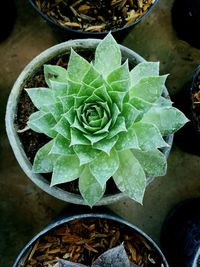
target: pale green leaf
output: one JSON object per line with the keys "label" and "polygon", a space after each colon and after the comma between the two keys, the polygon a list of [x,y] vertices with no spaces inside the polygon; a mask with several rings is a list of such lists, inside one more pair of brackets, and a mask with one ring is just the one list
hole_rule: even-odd
{"label": "pale green leaf", "polygon": [[57,133],[61,134],[61,135],[69,140],[70,138],[70,125],[67,120],[66,120],[63,116],[53,128],[53,131],[54,129]]}
{"label": "pale green leaf", "polygon": [[44,112],[39,111],[34,113],[29,117],[29,119],[27,125],[34,131],[39,133],[43,133],[48,136],[54,138],[56,135],[57,134],[55,130],[53,130],[53,128],[56,124],[56,121],[52,114],[48,113],[44,113]]}
{"label": "pale green leaf", "polygon": [[110,129],[108,136],[108,138],[112,138],[113,137],[121,132],[126,132],[127,130],[124,117],[120,116],[119,116],[116,121],[115,125]]}
{"label": "pale green leaf", "polygon": [[69,61],[67,71],[69,77],[72,81],[76,81],[78,82],[82,81],[82,80],[88,71],[91,67],[91,66],[89,63],[89,62],[79,55],[72,49],[71,48],[71,52]]}
{"label": "pale green leaf", "polygon": [[53,171],[53,169],[54,163],[58,156],[58,155],[49,154],[50,150],[51,151],[53,144],[53,140],[52,140],[40,148],[37,152],[35,156],[34,161],[32,168],[32,171],[35,173],[48,173]]}
{"label": "pale green leaf", "polygon": [[125,122],[126,126],[127,129],[131,127],[141,113],[141,112],[132,105],[130,103],[126,103],[123,105],[123,109],[121,115],[125,118]]}
{"label": "pale green leaf", "polygon": [[63,96],[67,94],[68,86],[68,81],[64,82],[60,82],[52,80],[50,80],[50,86],[51,84],[50,88],[52,88],[52,90],[54,97],[56,97]]}
{"label": "pale green leaf", "polygon": [[114,89],[112,90],[123,91],[128,91],[130,88],[130,76],[128,64],[128,62],[127,60],[124,64],[117,69],[115,70],[111,73],[109,75],[107,78],[107,81],[109,85]]}
{"label": "pale green leaf", "polygon": [[152,150],[158,148],[167,147],[169,146],[163,139],[161,134],[156,126],[150,123],[140,122],[138,122],[133,125],[133,129],[134,129],[138,140],[139,146],[142,150]]}
{"label": "pale green leaf", "polygon": [[77,95],[79,92],[82,84],[79,82],[81,81],[77,82],[73,81],[69,79],[68,82],[68,90],[67,95]]}
{"label": "pale green leaf", "polygon": [[119,134],[119,138],[117,143],[115,147],[116,149],[116,150],[120,151],[134,148],[139,148],[139,146],[137,136],[135,130],[133,128],[129,128],[127,132]]}
{"label": "pale green leaf", "polygon": [[164,176],[166,173],[167,167],[167,163],[165,155],[163,153],[156,149],[155,150],[143,151],[135,149],[132,150],[132,151],[134,155],[140,163],[144,170],[147,176],[157,177],[158,176]]}
{"label": "pale green leaf", "polygon": [[154,103],[155,106],[164,107],[171,107],[173,103],[170,99],[171,98],[167,98],[162,96]]}
{"label": "pale green leaf", "polygon": [[83,137],[83,133],[78,130],[74,128],[71,128],[70,133],[71,131],[71,141],[70,146],[77,145],[89,145],[90,143],[84,135]]}
{"label": "pale green leaf", "polygon": [[72,147],[70,147],[70,141],[63,137],[63,136],[59,134],[55,137],[53,141],[53,145],[51,149],[50,154],[65,155],[73,155],[75,154]]}
{"label": "pale green leaf", "polygon": [[105,101],[109,104],[111,105],[112,103],[112,101],[108,93],[105,85],[101,85],[103,86],[96,88],[98,89],[95,89],[94,93],[104,101]]}
{"label": "pale green leaf", "polygon": [[92,145],[74,145],[73,148],[78,157],[80,161],[80,165],[86,164],[90,162],[95,159],[100,152],[101,151],[99,151],[94,148],[90,146]]}
{"label": "pale green leaf", "polygon": [[96,88],[97,88],[103,85],[105,81],[104,80],[101,74],[100,76],[95,79],[95,80],[90,83],[90,86],[92,86]]}
{"label": "pale green leaf", "polygon": [[120,166],[114,175],[113,178],[119,190],[132,199],[140,203],[142,203],[146,185],[146,177],[142,167],[138,161],[133,155],[133,154],[130,150],[126,150],[119,153]]}
{"label": "pale green leaf", "polygon": [[117,170],[119,166],[119,162],[118,153],[117,153],[114,148],[112,151],[111,149],[110,155],[108,155],[103,152],[102,152],[89,164],[90,170],[91,172],[102,187],[103,188],[108,180]]}
{"label": "pale green leaf", "polygon": [[146,77],[153,76],[158,76],[159,74],[159,62],[141,62],[132,69],[130,73],[131,79],[131,85],[133,86],[137,84],[140,80]]}
{"label": "pale green leaf", "polygon": [[78,94],[78,97],[84,96],[88,96],[88,97],[92,95],[95,90],[95,87],[91,86],[87,84],[83,83],[81,86],[80,90]]}
{"label": "pale green leaf", "polygon": [[175,132],[179,129],[186,123],[189,121],[181,111],[173,107],[153,107],[142,117],[142,122],[145,122],[155,124],[158,128],[163,136],[165,136],[171,134]]}
{"label": "pale green leaf", "polygon": [[90,67],[88,71],[85,75],[83,79],[83,83],[84,83],[88,85],[89,85],[100,76],[99,72],[95,69],[93,65],[90,65]]}
{"label": "pale green leaf", "polygon": [[51,81],[63,82],[66,83],[68,77],[66,69],[65,69],[62,67],[55,65],[44,65],[44,72],[45,80],[48,86],[51,88]]}
{"label": "pale green leaf", "polygon": [[26,89],[26,91],[29,96],[35,107],[40,110],[40,109],[46,111],[46,105],[53,104],[57,101],[56,100],[51,89],[45,88],[28,88],[30,89]]}
{"label": "pale green leaf", "polygon": [[115,124],[118,117],[120,113],[120,111],[118,107],[114,102],[111,108],[111,112],[112,120],[111,127]]}
{"label": "pale green leaf", "polygon": [[46,110],[52,114],[56,121],[59,121],[63,113],[63,106],[60,102],[56,102],[56,103],[44,106]]}
{"label": "pale green leaf", "polygon": [[59,156],[55,162],[54,165],[52,177],[50,186],[54,186],[55,185],[69,182],[74,180],[78,178],[80,175],[83,169],[79,164],[79,160],[77,156]]}
{"label": "pale green leaf", "polygon": [[147,101],[144,100],[144,99],[137,97],[132,97],[129,102],[131,104],[137,109],[144,113],[145,112],[149,110],[153,105],[154,104]]}
{"label": "pale green leaf", "polygon": [[86,166],[80,176],[79,181],[79,189],[82,196],[86,203],[91,207],[95,205],[103,196],[105,191],[105,187],[102,188],[102,187],[91,173],[88,167]]}
{"label": "pale green leaf", "polygon": [[76,109],[80,108],[80,106],[84,105],[85,101],[89,98],[86,96],[79,96],[81,97],[75,96],[74,108]]}
{"label": "pale green leaf", "polygon": [[110,97],[111,98],[113,103],[115,103],[118,107],[120,111],[122,110],[123,102],[126,95],[126,93],[124,92],[113,91],[109,91],[108,93]]}
{"label": "pale green leaf", "polygon": [[72,125],[71,123],[71,127],[74,128],[78,129],[79,130],[82,132],[86,133],[86,131],[77,118],[76,116]]}
{"label": "pale green leaf", "polygon": [[73,124],[75,117],[76,113],[73,106],[70,108],[70,110],[63,114],[63,117],[66,118],[66,119],[69,123],[70,125]]}
{"label": "pale green leaf", "polygon": [[134,97],[142,98],[144,100],[148,102],[152,103],[158,100],[160,97],[164,89],[165,82],[167,77],[167,75],[162,75],[164,76],[157,76],[144,78],[137,83],[137,84],[132,87],[129,93],[130,99]]}
{"label": "pale green leaf", "polygon": [[95,61],[94,65],[97,70],[105,77],[107,77],[110,73],[121,65],[121,52],[119,46],[111,34],[108,34],[98,45],[95,52]]}
{"label": "pale green leaf", "polygon": [[110,155],[110,152],[112,148],[113,148],[116,143],[118,139],[118,136],[114,136],[113,138],[109,139],[104,139],[94,144],[93,147],[99,150],[103,151],[107,154]]}
{"label": "pale green leaf", "polygon": [[70,110],[73,105],[74,107],[75,100],[73,95],[69,95],[65,96],[59,97],[60,102],[62,103],[63,109],[63,110],[65,113]]}
{"label": "pale green leaf", "polygon": [[90,134],[88,133],[89,134],[84,134],[85,137],[89,140],[92,145],[101,140],[105,138],[108,134],[108,133],[99,134],[99,135]]}

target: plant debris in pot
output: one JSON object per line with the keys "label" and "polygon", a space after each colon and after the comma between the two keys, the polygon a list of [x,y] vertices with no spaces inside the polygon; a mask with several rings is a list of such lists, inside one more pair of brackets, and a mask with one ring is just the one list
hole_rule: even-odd
{"label": "plant debris in pot", "polygon": [[137,202],[142,203],[148,177],[164,176],[167,168],[166,156],[160,150],[169,146],[163,138],[173,133],[184,125],[188,121],[184,114],[172,106],[172,102],[162,96],[167,75],[159,76],[159,63],[145,62],[139,64],[130,71],[128,61],[122,63],[120,47],[109,33],[97,46],[94,60],[88,61],[72,50],[70,56],[67,69],[56,65],[44,65],[44,76],[47,87],[26,88],[26,92],[35,106],[24,129],[18,129],[18,134],[30,130],[48,137],[47,142],[38,149],[34,159],[32,171],[36,173],[52,173],[50,187],[78,180],[79,191],[85,202],[92,207],[104,195],[108,181],[112,177],[117,188],[126,195]]}
{"label": "plant debris in pot", "polygon": [[128,226],[117,221],[101,218],[83,218],[73,220],[52,229],[41,236],[31,245],[26,253],[21,258],[19,265],[15,267],[39,267],[37,266],[50,267],[90,267],[118,267],[164,267],[166,266],[159,251],[143,236],[135,230]]}
{"label": "plant debris in pot", "polygon": [[131,24],[146,13],[149,8],[154,4],[154,0],[59,0],[61,1],[53,0],[49,1],[43,0],[35,0],[35,3],[38,8],[51,19],[62,26],[67,27],[78,30],[88,32],[100,32],[109,31],[125,27]]}

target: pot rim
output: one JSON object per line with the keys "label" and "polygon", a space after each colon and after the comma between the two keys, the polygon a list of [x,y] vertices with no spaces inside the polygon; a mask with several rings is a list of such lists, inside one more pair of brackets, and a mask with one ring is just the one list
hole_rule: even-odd
{"label": "pot rim", "polygon": [[120,32],[121,31],[130,29],[132,27],[138,23],[150,13],[155,6],[157,4],[158,0],[153,0],[151,5],[144,14],[134,21],[128,25],[123,27],[108,31],[108,30],[101,32],[88,32],[80,30],[78,30],[65,26],[63,26],[52,19],[44,13],[39,9],[33,0],[29,0],[30,3],[33,7],[46,21],[55,26],[63,30],[69,31],[69,32],[83,35],[83,38],[89,34],[95,38],[99,38],[109,33],[109,32],[114,33]]}
{"label": "pot rim", "polygon": [[169,267],[164,255],[156,243],[152,240],[150,236],[149,236],[139,228],[133,224],[118,216],[105,213],[85,213],[81,214],[72,215],[56,220],[55,222],[51,223],[33,237],[25,246],[21,251],[12,267],[20,267],[17,265],[21,262],[20,261],[24,255],[28,250],[33,243],[39,238],[54,228],[62,225],[69,222],[77,219],[92,218],[109,219],[125,225],[135,231],[149,242],[152,246],[157,251],[165,265],[164,267]]}
{"label": "pot rim", "polygon": [[[6,127],[7,135],[15,156],[18,162],[25,173],[33,182],[43,190],[49,194],[63,201],[72,203],[76,204],[87,205],[81,196],[77,194],[71,193],[62,189],[58,187],[50,187],[48,181],[40,174],[33,173],[31,170],[32,165],[28,159],[22,146],[18,135],[14,126],[15,117],[18,101],[19,96],[25,84],[26,80],[36,73],[36,70],[41,67],[55,57],[71,51],[71,47],[76,48],[83,48],[87,46],[87,49],[94,50],[101,39],[78,39],[64,42],[53,46],[45,50],[41,53],[32,59],[28,65],[24,68],[18,77],[10,93],[7,104],[6,113]],[[122,54],[122,56],[126,58],[131,62],[137,64],[140,62],[145,62],[146,60],[136,53],[128,48],[127,48],[119,44]],[[126,196],[122,192],[111,195],[106,195],[101,198],[94,206],[107,205],[116,202],[125,198]],[[173,140],[173,135],[169,135],[166,139],[166,141],[170,146],[163,149],[163,153],[167,158],[171,149],[172,144]],[[164,92],[164,96],[169,96],[167,89],[165,87]],[[153,179],[153,177],[148,177],[147,184],[149,184]]]}

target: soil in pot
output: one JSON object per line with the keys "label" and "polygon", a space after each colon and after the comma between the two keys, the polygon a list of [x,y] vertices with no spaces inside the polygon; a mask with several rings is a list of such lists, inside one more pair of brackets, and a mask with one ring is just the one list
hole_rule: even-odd
{"label": "soil in pot", "polygon": [[[24,150],[30,162],[33,163],[35,155],[40,148],[50,140],[50,138],[44,134],[40,134],[31,130],[32,129],[27,129],[27,122],[30,115],[36,111],[36,109],[25,90],[22,90],[19,100],[17,110],[17,115],[15,120],[16,128],[20,130],[18,130],[18,134]],[[44,78],[43,69],[40,69],[30,80],[26,82],[24,88],[44,87],[48,87],[46,83]],[[56,186],[66,191],[71,193],[80,194],[78,186],[78,178],[77,180]],[[69,59],[69,55],[64,55],[57,58],[48,63],[49,64],[58,65],[67,68],[68,61]],[[105,195],[120,193],[114,182],[112,178],[108,180]],[[90,52],[82,51],[77,52],[89,61],[93,59],[94,55]],[[51,180],[51,173],[46,174],[41,175],[50,182]]]}
{"label": "soil in pot", "polygon": [[69,261],[90,265],[96,258],[109,249],[115,247],[123,242],[129,258],[129,260],[140,266],[147,267],[164,267],[161,257],[148,241],[133,229],[121,223],[109,219],[89,218],[82,219],[77,219],[59,226],[48,232],[35,241],[22,260],[24,264],[19,266],[30,267],[42,266],[44,267],[51,266],[56,263],[60,259],[65,259]]}
{"label": "soil in pot", "polygon": [[177,33],[178,37],[184,40],[189,43],[193,46],[199,48],[200,48],[199,28],[200,28],[200,4],[199,0],[175,0],[174,3],[172,10],[172,19],[173,25]]}
{"label": "soil in pot", "polygon": [[62,26],[71,28],[77,30],[88,32],[100,32],[109,31],[117,29],[122,28],[131,24],[145,13],[153,3],[153,0],[86,0],[88,1],[80,0],[71,0],[55,1],[35,0],[36,6],[46,15],[51,19]]}

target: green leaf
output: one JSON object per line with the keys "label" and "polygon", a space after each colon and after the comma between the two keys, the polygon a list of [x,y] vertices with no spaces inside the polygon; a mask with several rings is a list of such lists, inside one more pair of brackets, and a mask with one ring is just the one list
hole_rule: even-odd
{"label": "green leaf", "polygon": [[152,150],[158,148],[166,147],[170,146],[164,141],[161,134],[156,126],[150,123],[140,122],[138,122],[133,125],[133,129],[135,130],[139,145],[139,147],[143,150]]}
{"label": "green leaf", "polygon": [[60,102],[62,103],[63,109],[63,110],[65,113],[71,109],[72,106],[73,108],[75,101],[74,96],[70,95],[65,96],[59,97]]}
{"label": "green leaf", "polygon": [[56,103],[48,105],[45,106],[46,110],[52,114],[56,121],[60,121],[59,120],[61,117],[63,113],[63,107],[61,103],[60,102],[56,102]]}
{"label": "green leaf", "polygon": [[127,129],[131,127],[135,121],[141,113],[140,111],[135,108],[135,107],[128,103],[126,103],[123,105],[123,109],[121,115],[125,118],[125,122],[126,126]]}
{"label": "green leaf", "polygon": [[95,159],[100,152],[100,151],[97,150],[92,147],[90,146],[92,145],[74,145],[73,148],[78,157],[80,161],[80,165],[86,164],[90,162]]}
{"label": "green leaf", "polygon": [[108,34],[98,45],[95,52],[95,61],[94,65],[97,70],[105,77],[107,77],[110,73],[121,65],[121,52],[119,46],[111,34]]}
{"label": "green leaf", "polygon": [[124,92],[113,91],[109,91],[108,93],[110,97],[111,98],[113,103],[115,103],[118,107],[120,111],[122,110],[123,102],[126,95],[126,93]]}
{"label": "green leaf", "polygon": [[71,141],[70,146],[77,145],[88,145],[91,143],[83,136],[82,132],[81,132],[78,130],[73,128],[72,127],[70,131],[71,133]]}
{"label": "green leaf", "polygon": [[67,95],[77,95],[79,92],[82,84],[80,82],[76,82],[71,80],[68,80],[68,90]]}
{"label": "green leaf", "polygon": [[79,55],[72,49],[71,48],[71,52],[69,61],[67,70],[69,77],[72,81],[75,81],[80,82],[84,77],[88,71],[91,67],[91,66],[89,63],[89,62]]}
{"label": "green leaf", "polygon": [[59,97],[67,94],[68,83],[67,81],[65,82],[60,82],[52,80],[50,80],[50,86],[51,84],[50,88],[52,88],[52,90],[54,97]]}
{"label": "green leaf", "polygon": [[163,153],[156,149],[156,150],[143,151],[134,149],[132,151],[134,155],[137,159],[143,168],[147,176],[151,176],[155,177],[160,176],[164,176],[166,173],[167,167],[167,163],[165,155]]}
{"label": "green leaf", "polygon": [[53,171],[53,169],[54,163],[58,156],[58,155],[49,154],[49,153],[51,150],[54,142],[52,140],[46,144],[38,150],[35,156],[34,161],[32,168],[32,171],[35,173],[48,173]]}
{"label": "green leaf", "polygon": [[63,117],[65,117],[67,121],[68,121],[70,125],[73,124],[75,117],[76,113],[73,106],[70,108],[70,110],[63,114]]}
{"label": "green leaf", "polygon": [[56,131],[52,128],[56,125],[56,121],[53,116],[53,115],[49,113],[45,113],[40,111],[33,113],[29,118],[27,125],[34,131],[39,133],[43,133],[48,136],[54,138],[56,135]]}
{"label": "green leaf", "polygon": [[118,117],[120,113],[120,111],[118,107],[114,102],[111,108],[111,112],[112,120],[111,127],[115,124]]}
{"label": "green leaf", "polygon": [[110,139],[104,139],[94,144],[93,147],[99,150],[103,151],[107,154],[110,155],[110,152],[112,148],[113,148],[116,143],[118,139],[118,136],[116,136]]}
{"label": "green leaf", "polygon": [[88,96],[88,97],[92,95],[95,90],[95,88],[89,85],[83,83],[81,86],[80,90],[78,94],[78,97],[84,96]]}
{"label": "green leaf", "polygon": [[40,109],[46,111],[46,105],[53,104],[54,104],[56,100],[51,89],[45,88],[28,88],[30,89],[25,89],[30,98],[36,108],[40,110]]}
{"label": "green leaf", "polygon": [[159,62],[142,62],[135,66],[130,73],[131,79],[131,84],[132,86],[136,85],[139,81],[146,77],[153,76],[159,76]]}
{"label": "green leaf", "polygon": [[65,156],[68,155],[73,155],[75,154],[72,148],[71,146],[70,148],[70,141],[65,138],[61,135],[59,135],[59,133],[53,141],[53,145],[51,149],[50,154],[65,155]]}
{"label": "green leaf", "polygon": [[53,130],[60,134],[64,137],[68,139],[69,141],[70,137],[70,126],[66,119],[63,116],[53,128]]}
{"label": "green leaf", "polygon": [[109,74],[107,78],[107,82],[110,84],[117,81],[125,80],[129,80],[130,78],[129,68],[128,64],[128,60],[126,60],[126,62],[118,68],[113,71]]}
{"label": "green leaf", "polygon": [[132,97],[129,102],[131,104],[137,109],[144,113],[145,112],[149,110],[153,105],[154,104],[147,101],[144,100],[144,99],[137,97]]}
{"label": "green leaf", "polygon": [[116,150],[120,151],[129,149],[138,148],[139,148],[139,146],[137,136],[135,130],[133,128],[129,128],[127,132],[119,134],[119,138],[117,143],[115,147],[116,149]]}
{"label": "green leaf", "polygon": [[116,121],[115,125],[113,126],[109,132],[108,138],[112,138],[113,137],[121,132],[127,132],[127,130],[124,117],[120,116],[119,116]]}
{"label": "green leaf", "polygon": [[90,65],[90,67],[88,71],[85,75],[83,79],[83,83],[84,83],[88,85],[89,85],[100,76],[99,72],[95,69],[93,65]]}
{"label": "green leaf", "polygon": [[55,65],[44,65],[44,72],[45,80],[48,86],[51,88],[51,81],[63,82],[66,83],[68,77],[66,69],[65,69],[62,67]]}
{"label": "green leaf", "polygon": [[171,98],[166,98],[161,96],[154,104],[155,106],[162,107],[171,107],[173,103],[170,99]]}
{"label": "green leaf", "polygon": [[141,98],[146,101],[152,103],[156,101],[161,95],[164,89],[164,85],[167,77],[167,75],[162,75],[164,76],[159,76],[143,78],[140,82],[133,86],[130,91],[130,99],[134,97],[137,97]]}
{"label": "green leaf", "polygon": [[155,124],[158,128],[163,136],[174,133],[175,132],[179,129],[186,123],[189,121],[181,111],[173,107],[153,107],[142,117],[142,122],[145,122]]}
{"label": "green leaf", "polygon": [[117,170],[119,166],[119,160],[117,152],[113,149],[112,151],[111,149],[110,155],[108,155],[103,152],[102,152],[89,164],[90,170],[91,172],[102,187],[103,188],[108,180]]}
{"label": "green leaf", "polygon": [[80,175],[83,169],[79,164],[79,160],[77,156],[59,156],[56,161],[54,165],[51,183],[50,187],[55,185],[72,181],[78,178]]}
{"label": "green leaf", "polygon": [[91,173],[88,167],[86,166],[80,176],[79,181],[79,189],[82,196],[86,203],[91,207],[95,205],[102,197],[103,196],[105,191],[105,186],[103,189],[102,187]]}
{"label": "green leaf", "polygon": [[146,185],[146,177],[142,167],[138,161],[130,150],[126,150],[119,153],[120,166],[114,175],[113,178],[119,190],[132,199],[140,203],[142,203]]}
{"label": "green leaf", "polygon": [[105,85],[101,85],[103,86],[96,88],[98,89],[95,89],[94,93],[104,101],[106,101],[110,106],[112,103],[112,101],[108,93]]}
{"label": "green leaf", "polygon": [[97,142],[105,138],[108,134],[109,133],[105,133],[97,135],[91,134],[84,134],[85,137],[89,140],[92,145],[93,145]]}
{"label": "green leaf", "polygon": [[105,82],[101,74],[100,76],[95,79],[95,80],[90,83],[90,86],[92,86],[96,88],[97,88],[103,85]]}

